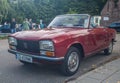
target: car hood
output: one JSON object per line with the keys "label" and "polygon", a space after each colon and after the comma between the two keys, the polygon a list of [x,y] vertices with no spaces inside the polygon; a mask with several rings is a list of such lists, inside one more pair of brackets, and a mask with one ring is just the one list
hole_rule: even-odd
{"label": "car hood", "polygon": [[18,39],[31,40],[36,40],[49,39],[53,39],[51,40],[55,39],[53,40],[58,39],[62,39],[60,38],[65,39],[75,36],[79,36],[77,35],[83,34],[81,35],[85,34],[85,31],[87,30],[75,28],[74,29],[72,28],[51,28],[53,29],[48,29],[38,30],[34,31],[36,30],[32,31],[24,31],[18,32],[14,34],[10,35]]}

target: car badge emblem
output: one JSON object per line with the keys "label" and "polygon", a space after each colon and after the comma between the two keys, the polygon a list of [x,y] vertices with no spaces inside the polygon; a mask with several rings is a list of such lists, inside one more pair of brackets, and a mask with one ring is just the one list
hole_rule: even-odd
{"label": "car badge emblem", "polygon": [[23,44],[26,49],[27,49],[27,43],[24,42]]}

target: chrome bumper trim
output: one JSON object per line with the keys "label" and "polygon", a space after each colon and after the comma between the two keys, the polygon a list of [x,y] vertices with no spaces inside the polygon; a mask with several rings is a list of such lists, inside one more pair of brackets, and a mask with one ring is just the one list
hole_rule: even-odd
{"label": "chrome bumper trim", "polygon": [[60,61],[64,59],[64,57],[55,58],[53,57],[40,56],[36,55],[28,54],[17,51],[9,49],[8,48],[8,52],[12,53],[13,54],[17,54],[15,53],[26,55],[31,57],[34,58],[45,60],[50,61]]}

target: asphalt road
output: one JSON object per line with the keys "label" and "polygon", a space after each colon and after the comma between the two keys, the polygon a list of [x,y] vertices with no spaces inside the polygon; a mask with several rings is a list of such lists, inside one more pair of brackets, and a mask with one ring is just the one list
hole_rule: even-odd
{"label": "asphalt road", "polygon": [[51,65],[41,65],[43,64],[36,65],[32,65],[26,66],[21,63],[17,60],[16,60],[14,55],[7,52],[8,46],[7,40],[0,40],[0,83],[64,83],[66,80],[73,79],[84,74],[85,73],[95,68],[96,67],[97,67],[104,64],[109,61],[115,58],[115,57],[119,57],[120,55],[120,34],[118,34],[117,37],[117,41],[115,45],[114,46],[113,53],[109,56],[104,56],[102,52],[100,53],[85,59],[82,61],[79,71],[74,75],[70,77],[63,76],[60,72],[57,66]]}

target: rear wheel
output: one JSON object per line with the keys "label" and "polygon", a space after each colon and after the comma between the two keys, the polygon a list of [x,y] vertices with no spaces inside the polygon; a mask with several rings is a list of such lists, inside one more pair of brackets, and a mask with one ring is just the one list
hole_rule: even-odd
{"label": "rear wheel", "polygon": [[104,54],[106,55],[110,55],[112,53],[113,49],[113,42],[111,42],[108,47],[108,48],[104,50]]}
{"label": "rear wheel", "polygon": [[61,69],[64,75],[70,76],[76,73],[79,68],[81,57],[80,58],[80,53],[77,48],[73,47],[71,47],[68,51],[65,57],[65,59],[61,67]]}

